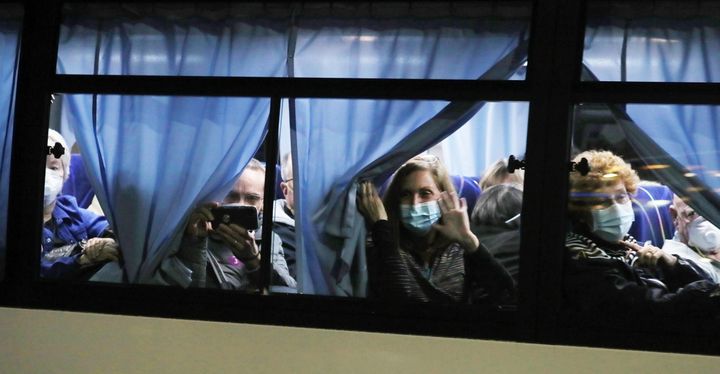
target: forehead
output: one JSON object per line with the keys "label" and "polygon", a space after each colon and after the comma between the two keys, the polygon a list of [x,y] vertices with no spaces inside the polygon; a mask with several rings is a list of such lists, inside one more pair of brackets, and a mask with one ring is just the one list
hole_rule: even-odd
{"label": "forehead", "polygon": [[418,170],[411,173],[405,177],[401,184],[401,190],[414,190],[422,188],[431,188],[437,190],[439,189],[434,180],[430,171],[424,170]]}
{"label": "forehead", "polygon": [[254,193],[262,196],[264,188],[264,174],[260,170],[251,169],[243,171],[241,175],[236,181],[232,189],[237,192],[250,193]]}

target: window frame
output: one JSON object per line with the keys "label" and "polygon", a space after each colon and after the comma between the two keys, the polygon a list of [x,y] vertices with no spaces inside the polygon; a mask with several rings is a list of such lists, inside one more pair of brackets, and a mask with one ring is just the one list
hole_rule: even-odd
{"label": "window frame", "polygon": [[[595,326],[568,320],[562,309],[562,277],[565,230],[572,109],[579,102],[720,104],[719,84],[691,83],[580,82],[587,1],[563,0],[532,0],[527,79],[523,81],[429,80],[395,79],[190,77],[56,75],[56,65],[62,1],[54,0],[41,4],[25,0],[11,168],[8,228],[7,268],[5,278],[0,284],[0,305],[7,306],[220,321],[504,340],[558,344],[573,344],[679,352],[716,354],[709,336],[699,336],[680,331],[656,330],[653,324],[632,327],[627,331],[603,332],[612,319]],[[269,97],[271,101],[271,121],[267,140],[268,162],[278,161],[279,102],[284,98],[337,98],[520,101],[529,102],[526,167],[521,242],[519,303],[515,310],[485,310],[477,306],[386,303],[372,300],[306,295],[275,294],[271,296],[232,294],[220,290],[48,281],[38,280],[39,252],[25,248],[41,237],[40,222],[45,141],[50,109],[49,96],[53,93]],[[275,196],[274,168],[268,168],[265,196]],[[272,199],[265,199],[265,210],[271,212]],[[266,213],[264,224],[269,225],[272,215]],[[268,270],[270,256],[263,256]]]}

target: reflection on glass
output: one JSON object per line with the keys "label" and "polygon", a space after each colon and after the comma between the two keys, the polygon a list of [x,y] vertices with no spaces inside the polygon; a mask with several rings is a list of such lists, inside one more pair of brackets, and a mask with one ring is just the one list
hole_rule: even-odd
{"label": "reflection on glass", "polygon": [[[717,63],[720,59],[720,24],[718,20],[720,11],[715,3],[709,1],[691,2],[672,2],[640,1],[629,3],[625,1],[591,1],[588,6],[587,15],[588,22],[585,34],[584,64],[597,79],[604,81],[694,82],[720,82],[720,68]],[[593,80],[588,76],[584,76],[582,80]]]}
{"label": "reflection on glass", "polygon": [[[298,255],[296,271],[302,293],[378,298],[395,302],[422,301],[445,303],[513,303],[518,274],[520,211],[522,200],[522,172],[509,174],[502,160],[513,154],[520,156],[524,154],[527,129],[527,103],[451,103],[436,101],[296,99],[295,153],[293,183]],[[487,189],[481,191],[479,183],[481,176]]]}
{"label": "reflection on glass", "polygon": [[[587,174],[577,171],[570,172],[569,216],[572,230],[567,237],[564,288],[568,304],[583,311],[604,313],[681,315],[686,313],[712,315],[717,314],[720,304],[715,295],[720,289],[720,264],[717,260],[720,249],[720,230],[715,226],[720,222],[718,193],[709,187],[713,181],[690,171],[716,167],[720,139],[710,126],[704,126],[705,114],[717,112],[717,107],[697,106],[581,104],[575,108],[573,144],[576,151],[572,162],[588,161],[591,170]],[[681,153],[673,153],[678,142],[690,145]],[[709,160],[705,167],[698,167],[697,160]],[[681,115],[693,112],[692,116]]]}
{"label": "reflection on glass", "polygon": [[[60,132],[51,131],[51,143],[60,142],[67,151],[57,159],[48,155],[48,170],[46,174],[46,215],[44,224],[42,276],[46,278],[208,287],[253,291],[258,286],[261,231],[258,227],[263,205],[264,165],[253,158],[265,135],[270,101],[266,99],[96,95],[55,95],[50,125]],[[294,280],[287,277],[287,271],[282,252],[270,251],[277,275],[273,280],[294,288]],[[228,218],[212,227],[211,221]]]}
{"label": "reflection on glass", "polygon": [[3,2],[0,6],[0,155],[3,155],[0,159],[0,280],[4,279],[5,271],[7,217],[10,171],[12,131],[14,113],[13,112],[15,89],[14,85],[17,79],[16,70],[18,55],[19,34],[23,10],[21,5]]}
{"label": "reflection on glass", "polygon": [[530,2],[496,2],[357,3],[307,3],[268,4],[264,3],[214,4],[198,7],[192,4],[175,4],[163,6],[132,4],[92,4],[72,3],[65,6],[58,55],[57,72],[61,74],[287,77],[455,79],[486,79],[503,80],[511,77],[489,70],[496,65],[519,66],[527,60]]}

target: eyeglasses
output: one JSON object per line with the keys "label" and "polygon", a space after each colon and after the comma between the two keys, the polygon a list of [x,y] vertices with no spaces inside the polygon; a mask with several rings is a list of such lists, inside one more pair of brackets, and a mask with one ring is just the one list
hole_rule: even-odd
{"label": "eyeglasses", "polygon": [[610,207],[613,203],[624,204],[630,201],[631,197],[627,192],[623,192],[615,194],[600,193],[594,192],[572,192],[570,195],[572,202],[577,205],[589,206],[605,208]]}

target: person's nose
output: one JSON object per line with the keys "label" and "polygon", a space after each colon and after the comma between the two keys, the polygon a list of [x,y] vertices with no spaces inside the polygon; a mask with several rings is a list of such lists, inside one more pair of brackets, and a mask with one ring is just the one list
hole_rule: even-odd
{"label": "person's nose", "polygon": [[423,202],[422,199],[419,194],[414,194],[413,197],[413,204],[418,204]]}

